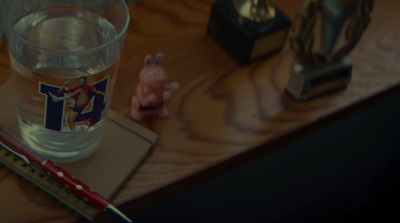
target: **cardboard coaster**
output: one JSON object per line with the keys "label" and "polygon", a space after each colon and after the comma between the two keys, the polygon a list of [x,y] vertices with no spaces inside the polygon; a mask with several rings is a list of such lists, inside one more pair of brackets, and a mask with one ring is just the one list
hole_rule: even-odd
{"label": "cardboard coaster", "polygon": [[[158,136],[153,132],[114,112],[110,109],[108,113],[103,137],[101,145],[92,156],[81,161],[65,164],[58,164],[63,168],[89,186],[94,190],[106,198],[110,200],[124,182],[138,166],[157,142]],[[16,105],[14,101],[14,97],[10,97],[13,90],[11,80],[0,86],[0,124],[4,130],[21,139],[17,123]]]}

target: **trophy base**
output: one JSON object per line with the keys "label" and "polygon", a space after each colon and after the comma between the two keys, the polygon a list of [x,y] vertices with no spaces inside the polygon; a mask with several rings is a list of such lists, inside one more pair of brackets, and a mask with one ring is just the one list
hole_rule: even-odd
{"label": "trophy base", "polygon": [[288,84],[286,88],[289,93],[296,99],[301,100],[305,100],[324,94],[332,92],[339,89],[347,87],[351,79],[352,73],[352,64],[350,60],[346,57],[341,60],[333,64],[308,70],[304,70],[301,65],[297,65],[294,69],[290,78]]}
{"label": "trophy base", "polygon": [[207,30],[211,37],[236,60],[237,64],[246,64],[254,60],[273,53],[280,50],[283,46],[286,40],[290,28],[291,22],[284,14],[277,9],[275,9],[276,13],[275,17],[265,22],[254,22],[244,18],[238,14],[233,5],[232,0],[217,0],[213,3],[212,7]]}

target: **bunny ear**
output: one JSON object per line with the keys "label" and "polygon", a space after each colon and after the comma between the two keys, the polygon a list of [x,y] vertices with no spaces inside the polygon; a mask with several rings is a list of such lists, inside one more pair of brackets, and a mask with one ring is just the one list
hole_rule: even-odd
{"label": "bunny ear", "polygon": [[151,55],[147,55],[145,58],[144,62],[145,64],[145,66],[150,66],[151,64],[151,57],[152,59]]}
{"label": "bunny ear", "polygon": [[156,65],[159,65],[161,62],[163,58],[163,53],[158,53],[156,56],[156,62],[155,60]]}

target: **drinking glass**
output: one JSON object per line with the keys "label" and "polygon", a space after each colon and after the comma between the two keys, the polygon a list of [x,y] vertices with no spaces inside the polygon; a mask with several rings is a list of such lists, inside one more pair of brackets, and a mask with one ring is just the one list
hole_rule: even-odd
{"label": "drinking glass", "polygon": [[45,157],[57,162],[73,162],[87,157],[93,153],[99,145],[103,136],[105,121],[117,73],[119,57],[122,49],[129,21],[129,13],[125,0],[7,0],[3,6],[3,15],[9,52],[11,73],[17,110],[18,122],[21,135],[26,144]]}

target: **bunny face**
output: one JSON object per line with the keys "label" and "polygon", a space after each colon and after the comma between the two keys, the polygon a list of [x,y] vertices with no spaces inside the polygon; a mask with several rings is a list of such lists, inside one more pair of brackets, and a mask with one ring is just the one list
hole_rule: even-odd
{"label": "bunny face", "polygon": [[157,89],[166,85],[167,83],[167,75],[165,71],[162,66],[159,65],[163,57],[164,56],[160,53],[156,55],[156,59],[153,64],[150,55],[149,55],[145,57],[145,66],[141,71],[139,76],[140,84],[149,88],[153,89]]}

